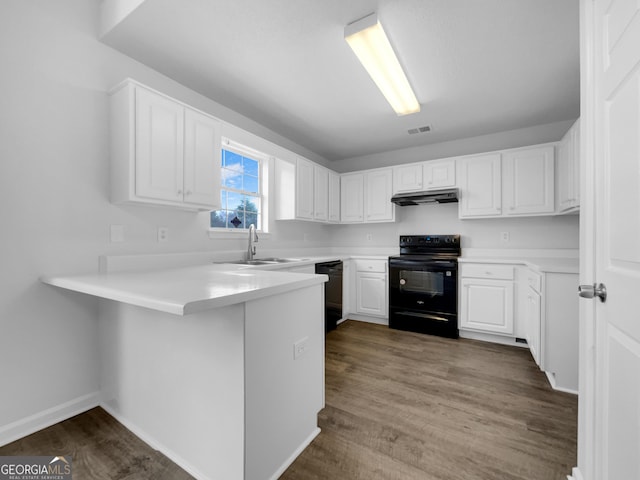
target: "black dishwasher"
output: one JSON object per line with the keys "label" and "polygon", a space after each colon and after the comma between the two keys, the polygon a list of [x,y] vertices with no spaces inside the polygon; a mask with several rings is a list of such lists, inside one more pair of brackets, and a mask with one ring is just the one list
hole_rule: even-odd
{"label": "black dishwasher", "polygon": [[329,332],[337,327],[337,323],[342,317],[343,270],[343,261],[332,261],[330,262],[318,263],[315,267],[315,274],[326,274],[329,279],[325,284],[325,331]]}

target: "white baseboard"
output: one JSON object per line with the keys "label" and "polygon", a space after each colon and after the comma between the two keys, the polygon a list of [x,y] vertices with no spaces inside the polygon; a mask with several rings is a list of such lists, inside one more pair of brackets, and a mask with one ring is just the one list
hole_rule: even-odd
{"label": "white baseboard", "polygon": [[320,434],[321,430],[320,428],[316,428],[307,439],[304,440],[301,444],[292,454],[278,469],[270,478],[270,480],[277,480],[295,460],[310,443]]}
{"label": "white baseboard", "polygon": [[125,418],[105,403],[101,403],[100,406],[137,437],[147,444],[153,449],[159,451],[192,476],[199,480],[213,480],[198,469],[193,466],[183,458],[177,454],[133,423]]}
{"label": "white baseboard", "polygon": [[580,471],[578,467],[574,467],[572,471],[572,475],[567,477],[568,480],[584,480],[584,478]]}
{"label": "white baseboard", "polygon": [[579,392],[575,390],[558,386],[555,377],[552,373],[546,371],[543,373],[545,373],[549,382],[551,386],[554,390],[572,394],[577,395],[578,395]]}
{"label": "white baseboard", "polygon": [[95,392],[77,398],[56,406],[30,416],[0,427],[0,446],[5,445],[72,417],[89,410],[99,405],[99,393]]}
{"label": "white baseboard", "polygon": [[467,330],[459,329],[459,336],[462,338],[477,340],[505,345],[514,346],[521,348],[529,348],[526,343],[516,342],[514,337],[505,336]]}

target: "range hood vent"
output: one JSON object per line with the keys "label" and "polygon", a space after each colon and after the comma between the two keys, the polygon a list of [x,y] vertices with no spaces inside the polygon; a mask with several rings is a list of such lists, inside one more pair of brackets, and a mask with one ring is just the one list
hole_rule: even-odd
{"label": "range hood vent", "polygon": [[408,193],[396,194],[391,198],[391,202],[400,206],[404,206],[435,203],[451,203],[458,202],[458,190],[454,188],[450,189],[436,190]]}

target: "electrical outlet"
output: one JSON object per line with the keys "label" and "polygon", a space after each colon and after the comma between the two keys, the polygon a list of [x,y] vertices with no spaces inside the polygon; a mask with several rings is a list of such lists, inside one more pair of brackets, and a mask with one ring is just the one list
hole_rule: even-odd
{"label": "electrical outlet", "polygon": [[366,234],[366,240],[368,241],[372,241],[373,239],[373,235],[371,233],[367,233],[369,234]]}
{"label": "electrical outlet", "polygon": [[308,242],[310,238],[310,237],[308,233],[304,233],[303,236],[303,240],[304,242]]}
{"label": "electrical outlet", "polygon": [[169,231],[168,227],[158,227],[157,232],[157,241],[163,243],[168,242],[168,239]]}
{"label": "electrical outlet", "polygon": [[110,240],[112,243],[123,242],[124,240],[124,226],[122,225],[110,225]]}
{"label": "electrical outlet", "polygon": [[308,343],[309,337],[303,337],[305,338],[301,339],[294,343],[294,360],[297,359],[303,355],[307,353],[309,346],[308,348]]}
{"label": "electrical outlet", "polygon": [[501,232],[501,242],[504,244],[506,244],[510,242],[510,232],[506,231],[508,232]]}

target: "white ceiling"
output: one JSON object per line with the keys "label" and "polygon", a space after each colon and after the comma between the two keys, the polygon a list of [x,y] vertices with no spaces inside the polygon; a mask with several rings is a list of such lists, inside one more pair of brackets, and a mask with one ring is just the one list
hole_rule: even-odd
{"label": "white ceiling", "polygon": [[[578,0],[146,0],[102,39],[106,43],[200,93],[252,119],[329,160],[334,160],[522,128],[579,117],[579,63]],[[344,26],[376,10],[422,106],[421,113],[397,117],[343,39]],[[409,135],[406,130],[429,124],[434,128],[430,133]]]}

